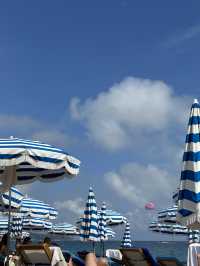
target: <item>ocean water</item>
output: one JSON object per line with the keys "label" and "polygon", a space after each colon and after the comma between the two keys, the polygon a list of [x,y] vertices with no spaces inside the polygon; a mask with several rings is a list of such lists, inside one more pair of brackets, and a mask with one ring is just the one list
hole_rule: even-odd
{"label": "ocean water", "polygon": [[[151,241],[139,242],[139,241],[133,243],[134,247],[143,247],[148,248],[148,249],[154,258],[158,257],[159,256],[166,257],[164,256],[175,257],[178,259],[182,262],[186,263],[188,243],[186,242],[177,242],[173,241],[169,242],[160,242],[156,241],[150,242]],[[67,250],[75,254],[77,251],[86,250],[93,250],[93,247],[91,243],[76,241],[72,241],[60,239],[61,240],[56,240],[56,241],[63,250]],[[120,248],[120,241],[106,241],[105,244],[105,250],[110,248],[112,249],[116,249]],[[100,243],[95,244],[95,250],[97,255],[102,255],[102,249]]]}

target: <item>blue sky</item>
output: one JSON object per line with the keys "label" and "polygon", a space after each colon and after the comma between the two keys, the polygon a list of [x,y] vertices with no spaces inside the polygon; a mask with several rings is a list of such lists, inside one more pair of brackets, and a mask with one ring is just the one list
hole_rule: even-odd
{"label": "blue sky", "polygon": [[[146,229],[154,214],[146,212],[143,207],[145,202],[154,201],[158,210],[167,207],[171,204],[171,195],[178,185],[187,121],[192,100],[199,97],[199,58],[200,34],[199,3],[184,1],[148,1],[121,0],[83,1],[23,1],[0,2],[0,87],[1,91],[0,126],[1,137],[14,136],[41,140],[63,147],[82,161],[80,176],[73,179],[50,184],[35,183],[23,189],[31,195],[56,205],[61,211],[60,221],[75,221],[79,211],[84,204],[90,185],[93,185],[99,205],[105,200],[107,205],[129,217],[135,239],[159,239]],[[75,211],[70,209],[74,206]]]}

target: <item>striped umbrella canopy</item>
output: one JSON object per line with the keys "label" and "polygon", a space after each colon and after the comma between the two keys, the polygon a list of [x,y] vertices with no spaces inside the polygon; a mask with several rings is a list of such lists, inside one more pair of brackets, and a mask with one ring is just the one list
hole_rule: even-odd
{"label": "striped umbrella canopy", "polygon": [[[11,208],[14,209],[19,209],[21,205],[22,201],[22,200],[24,197],[23,193],[20,192],[17,188],[13,187],[11,187]],[[9,192],[5,192],[1,194],[1,205],[2,209],[7,209],[9,205]]]}
{"label": "striped umbrella canopy", "polygon": [[20,214],[21,212],[24,217],[40,218],[47,219],[56,219],[58,214],[57,210],[45,203],[39,200],[37,200],[30,198],[23,198],[22,201],[20,209]]}
{"label": "striped umbrella canopy", "polygon": [[117,235],[116,234],[111,228],[107,227],[106,226],[105,231],[106,238],[113,238]]}
{"label": "striped umbrella canopy", "polygon": [[[120,214],[119,212],[108,209],[106,209],[106,224],[110,226],[118,225],[121,224],[126,223],[127,219],[127,218]],[[100,215],[101,211],[99,209],[98,211],[98,215]]]}
{"label": "striped umbrella canopy", "polygon": [[12,185],[30,183],[38,179],[42,181],[53,181],[64,177],[66,174],[71,175],[76,175],[79,171],[80,161],[62,150],[54,147],[53,146],[36,141],[33,141],[15,138],[11,138],[7,139],[0,139],[0,169],[1,167],[0,176],[1,185],[0,187],[1,191],[7,191]]}
{"label": "striped umbrella canopy", "polygon": [[159,223],[158,221],[154,221],[150,223],[149,228],[151,231],[160,233],[169,234],[183,235],[187,235],[188,233],[189,232],[187,227],[176,224]]}
{"label": "striped umbrella canopy", "polygon": [[185,144],[185,150],[184,150],[182,167],[180,184],[179,189],[178,203],[178,207],[177,220],[182,224],[190,228],[195,229],[200,229],[200,189],[199,185],[200,177],[200,105],[196,99],[191,108],[190,116],[189,120],[188,127]]}
{"label": "striped umbrella canopy", "polygon": [[99,216],[98,227],[99,235],[99,239],[102,241],[107,240],[106,229],[105,231],[106,227],[106,205],[104,202],[101,208],[101,211]]}
{"label": "striped umbrella canopy", "polygon": [[22,216],[19,214],[16,215],[12,217],[11,232],[11,236],[16,237],[18,237],[22,238],[22,231],[23,227]]}
{"label": "striped umbrella canopy", "polygon": [[52,228],[52,222],[46,220],[41,218],[31,218],[25,217],[27,218],[23,218],[23,229],[28,230],[34,231],[35,230],[51,230]]}
{"label": "striped umbrella canopy", "polygon": [[127,220],[124,234],[121,244],[121,247],[124,248],[130,248],[132,245],[130,231],[130,226],[128,221]]}
{"label": "striped umbrella canopy", "polygon": [[177,235],[184,234],[182,235],[188,234],[188,228],[179,224],[178,225],[176,220],[177,210],[177,205],[175,205],[171,207],[158,212],[157,221],[152,222],[149,226],[149,228],[151,231],[169,234],[179,234]]}
{"label": "striped umbrella canopy", "polygon": [[[110,226],[116,226],[121,224],[125,224],[127,220],[127,218],[122,215],[118,212],[108,209],[106,209],[106,224]],[[80,218],[77,222],[77,224],[80,224],[82,222],[83,218],[81,216]],[[97,210],[98,217],[100,217],[101,211],[102,210]]]}
{"label": "striped umbrella canopy", "polygon": [[77,227],[71,224],[67,223],[61,223],[59,224],[55,224],[53,225],[51,231],[50,229],[50,233],[56,234],[67,235],[79,235],[79,232]]}
{"label": "striped umbrella canopy", "polygon": [[83,218],[81,222],[80,231],[80,239],[83,241],[90,241],[95,242],[99,241],[98,226],[97,206],[96,204],[95,195],[92,188],[90,186],[88,197],[85,208]]}
{"label": "striped umbrella canopy", "polygon": [[158,220],[159,222],[168,223],[176,223],[177,207],[177,205],[174,205],[173,207],[165,209],[159,212],[158,213]]}

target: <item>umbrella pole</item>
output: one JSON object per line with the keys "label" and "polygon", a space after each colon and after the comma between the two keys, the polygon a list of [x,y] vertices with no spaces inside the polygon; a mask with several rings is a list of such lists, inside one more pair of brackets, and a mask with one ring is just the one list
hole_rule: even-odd
{"label": "umbrella pole", "polygon": [[9,208],[8,212],[9,210],[8,215],[8,237],[7,250],[9,256],[10,250],[10,244],[11,240],[10,238],[11,228],[11,223],[10,225],[11,221],[11,186],[9,189]]}
{"label": "umbrella pole", "polygon": [[105,245],[104,241],[102,241],[103,249],[103,258],[105,255]]}
{"label": "umbrella pole", "polygon": [[93,248],[93,253],[95,253],[95,242],[94,241],[92,242]]}

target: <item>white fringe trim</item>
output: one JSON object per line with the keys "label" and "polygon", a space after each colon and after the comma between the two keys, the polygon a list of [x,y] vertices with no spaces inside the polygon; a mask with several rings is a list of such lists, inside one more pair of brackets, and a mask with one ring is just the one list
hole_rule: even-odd
{"label": "white fringe trim", "polygon": [[200,229],[200,211],[199,213],[195,213],[190,215],[186,217],[181,216],[178,212],[177,216],[177,222],[180,223],[180,224],[192,229]]}

